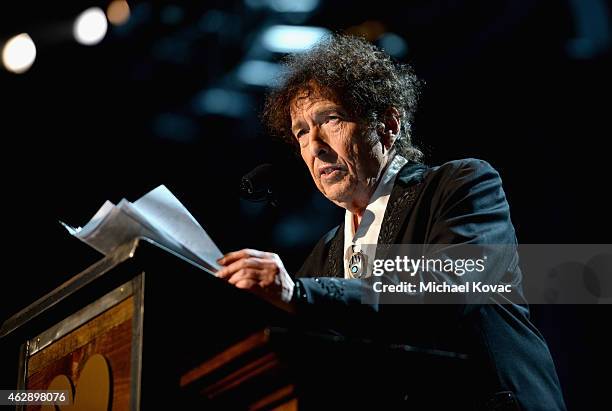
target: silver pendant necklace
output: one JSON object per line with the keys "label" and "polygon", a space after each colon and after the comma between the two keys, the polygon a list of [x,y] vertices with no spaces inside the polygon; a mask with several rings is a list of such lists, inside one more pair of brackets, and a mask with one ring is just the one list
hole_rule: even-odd
{"label": "silver pendant necklace", "polygon": [[358,279],[366,277],[367,267],[367,256],[359,249],[360,247],[356,245],[352,245],[350,249],[350,254],[348,257],[348,276],[351,278]]}

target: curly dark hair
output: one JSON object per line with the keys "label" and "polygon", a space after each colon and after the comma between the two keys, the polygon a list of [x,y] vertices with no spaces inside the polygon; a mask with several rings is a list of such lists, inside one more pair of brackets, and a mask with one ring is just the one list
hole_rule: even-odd
{"label": "curly dark hair", "polygon": [[401,114],[401,132],[395,143],[396,150],[406,158],[415,161],[420,161],[423,153],[412,144],[411,125],[416,109],[422,83],[409,65],[396,63],[385,52],[362,38],[332,33],[306,52],[288,55],[283,62],[283,73],[277,86],[268,94],[263,113],[263,119],[271,134],[297,147],[297,143],[291,131],[291,119],[290,110],[292,102],[298,95],[314,93],[342,105],[352,117],[359,119],[362,125],[372,129],[379,122],[387,109],[394,106]]}

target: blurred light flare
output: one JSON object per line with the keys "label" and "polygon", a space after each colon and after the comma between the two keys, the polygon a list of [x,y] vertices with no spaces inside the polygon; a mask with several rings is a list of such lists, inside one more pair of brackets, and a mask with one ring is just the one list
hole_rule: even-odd
{"label": "blurred light flare", "polygon": [[247,113],[249,105],[249,98],[244,94],[236,91],[223,88],[210,88],[199,93],[195,98],[194,103],[194,107],[197,114],[202,115],[213,114],[236,118],[241,118]]}
{"label": "blurred light flare", "polygon": [[246,5],[254,9],[268,8],[270,10],[280,13],[309,13],[315,10],[320,5],[320,0],[245,0]]}
{"label": "blurred light flare", "polygon": [[244,83],[249,85],[267,87],[272,85],[278,76],[280,71],[280,67],[279,64],[260,60],[249,60],[242,63],[237,70],[237,78]]}
{"label": "blurred light flare", "polygon": [[92,7],[82,12],[75,21],[73,28],[73,33],[77,42],[84,45],[95,45],[102,41],[102,40],[106,34],[108,26],[106,16],[103,10],[97,7]]}
{"label": "blurred light flare", "polygon": [[264,47],[271,51],[281,53],[301,52],[307,50],[313,46],[326,35],[330,33],[329,30],[320,27],[306,26],[274,25],[266,29],[262,35],[262,40]]}
{"label": "blurred light flare", "polygon": [[127,22],[130,16],[130,11],[129,4],[124,0],[114,0],[108,5],[106,14],[109,22],[114,25],[117,26],[121,25]]}
{"label": "blurred light flare", "polygon": [[394,57],[398,58],[402,58],[407,54],[408,48],[406,41],[398,35],[393,33],[385,33],[380,37],[378,41],[381,48]]}
{"label": "blurred light flare", "polygon": [[2,63],[8,71],[19,74],[23,73],[29,69],[35,61],[36,55],[36,48],[34,43],[30,36],[26,33],[22,33],[9,39],[2,49]]}

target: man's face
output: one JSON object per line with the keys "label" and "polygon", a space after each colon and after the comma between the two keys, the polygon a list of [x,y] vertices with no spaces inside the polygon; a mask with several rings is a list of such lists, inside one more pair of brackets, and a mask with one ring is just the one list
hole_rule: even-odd
{"label": "man's face", "polygon": [[297,96],[291,106],[292,133],[299,143],[301,156],[305,162],[318,189],[330,200],[340,206],[353,212],[365,209],[371,195],[383,161],[382,146],[376,132],[368,130],[353,119],[349,118],[346,110],[340,105],[332,101],[309,93],[310,95]]}

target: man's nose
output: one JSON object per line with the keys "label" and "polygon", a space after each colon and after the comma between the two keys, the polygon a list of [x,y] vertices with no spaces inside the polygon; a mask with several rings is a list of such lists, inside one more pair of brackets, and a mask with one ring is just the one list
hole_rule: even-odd
{"label": "man's nose", "polygon": [[317,128],[313,128],[310,133],[310,138],[309,145],[311,153],[314,157],[319,157],[323,156],[329,152],[329,145],[325,142],[324,137]]}

